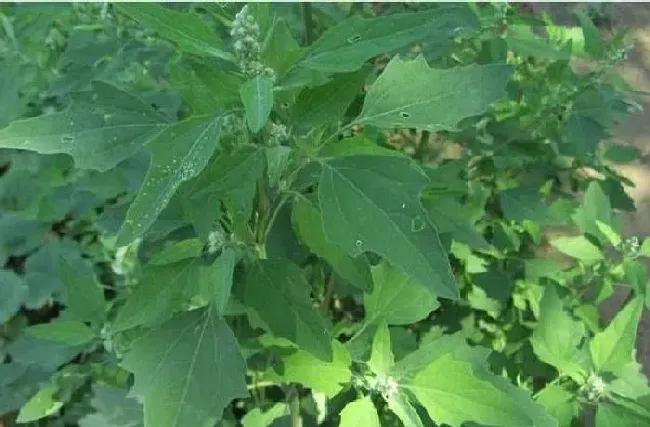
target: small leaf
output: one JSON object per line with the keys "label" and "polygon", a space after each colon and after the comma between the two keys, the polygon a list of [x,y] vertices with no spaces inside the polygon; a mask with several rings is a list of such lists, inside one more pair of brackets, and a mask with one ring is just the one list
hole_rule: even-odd
{"label": "small leaf", "polygon": [[331,362],[327,362],[315,357],[308,352],[299,350],[282,357],[280,361],[262,375],[262,379],[279,383],[286,383],[297,382],[324,394],[331,398],[337,394],[350,383],[352,373],[350,368],[352,360],[346,347],[335,339],[332,343],[333,357]]}
{"label": "small leaf", "polygon": [[237,217],[248,220],[252,214],[253,202],[256,192],[257,180],[264,174],[264,152],[257,147],[243,146],[233,151],[223,151],[212,161],[198,177],[182,185],[178,192],[181,196],[183,208],[193,225],[199,236],[206,241],[209,233],[219,217],[220,202],[225,203]]}
{"label": "small leaf", "polygon": [[293,204],[292,217],[292,221],[297,232],[301,239],[309,248],[313,253],[327,261],[338,274],[353,285],[365,290],[372,288],[372,278],[370,274],[370,267],[363,257],[359,257],[353,258],[347,255],[341,247],[328,241],[324,233],[320,214],[316,208],[311,205],[309,201],[303,198],[297,198]]}
{"label": "small leaf", "polygon": [[371,125],[383,128],[413,128],[431,130],[454,130],[462,119],[484,113],[490,105],[506,95],[505,89],[512,76],[513,70],[511,66],[502,64],[474,65],[444,69],[431,69],[422,55],[413,60],[404,60],[396,56],[389,63],[367,93],[361,114],[355,121],[360,124]]}
{"label": "small leaf", "polygon": [[390,14],[376,18],[366,19],[356,14],[330,28],[306,50],[302,57],[297,61],[297,65],[327,72],[348,72],[358,70],[366,60],[385,52],[389,52],[419,40],[426,39],[442,44],[447,44],[449,39],[459,31],[479,28],[478,20],[471,10],[464,5],[446,5],[415,13]]}
{"label": "small leaf", "polygon": [[604,156],[609,161],[619,164],[625,164],[630,163],[641,158],[642,154],[638,147],[632,145],[616,144],[612,144],[607,146]]}
{"label": "small leaf", "polygon": [[601,234],[605,236],[605,237],[614,247],[618,247],[622,242],[622,238],[614,228],[607,224],[606,224],[599,220],[596,220],[596,225]]}
{"label": "small leaf", "polygon": [[49,323],[39,324],[30,327],[26,329],[27,333],[36,337],[53,341],[64,343],[72,346],[76,346],[86,344],[96,338],[96,333],[82,322],[74,320],[56,320]]}
{"label": "small leaf", "polygon": [[197,15],[189,12],[180,12],[161,5],[151,4],[123,3],[115,5],[119,11],[153,29],[162,37],[167,39],[178,45],[181,50],[190,53],[203,56],[212,56],[228,60],[234,60],[234,56],[228,52],[222,51],[223,42],[212,28]]}
{"label": "small leaf", "polygon": [[505,218],[517,221],[531,220],[541,224],[547,224],[552,221],[548,208],[543,201],[543,196],[535,189],[524,186],[519,187],[503,191],[499,193],[500,205]]}
{"label": "small leaf", "polygon": [[603,242],[607,241],[605,237],[601,232],[597,224],[598,221],[610,226],[613,226],[613,213],[609,199],[596,181],[592,181],[589,185],[586,191],[581,205],[572,216],[573,220],[579,228],[582,233],[589,233]]}
{"label": "small leaf", "polygon": [[27,423],[32,422],[53,414],[57,413],[62,406],[64,402],[58,400],[56,397],[57,392],[59,391],[57,387],[51,384],[47,384],[36,393],[21,409],[16,420],[19,423]]}
{"label": "small leaf", "polygon": [[153,255],[148,261],[147,265],[160,265],[171,264],[185,259],[198,257],[201,255],[204,245],[198,238],[179,241],[171,242],[161,250]]}
{"label": "small leaf", "polygon": [[434,198],[426,197],[423,201],[424,207],[428,211],[430,219],[435,225],[439,233],[451,233],[454,240],[468,245],[474,249],[488,249],[489,245],[483,236],[470,221],[466,206],[462,205],[453,197],[444,197]]}
{"label": "small leaf", "polygon": [[365,324],[376,324],[382,321],[392,325],[405,325],[416,322],[425,318],[433,311],[439,307],[439,302],[431,293],[416,283],[410,276],[391,266],[385,261],[372,268],[373,288],[369,293],[364,294],[364,304],[366,315]]}
{"label": "small leaf", "polygon": [[634,361],[634,351],[638,324],[644,306],[644,302],[642,298],[637,297],[631,301],[616,315],[605,329],[594,336],[590,342],[590,349],[594,365],[598,372],[611,372],[616,373],[629,363]]}
{"label": "small leaf", "polygon": [[574,12],[581,26],[584,40],[584,48],[586,53],[595,58],[601,58],[603,54],[604,50],[603,42],[598,29],[589,17],[583,12],[578,10]]}
{"label": "small leaf", "polygon": [[557,289],[554,284],[548,284],[540,304],[539,319],[530,340],[534,351],[540,360],[557,368],[559,372],[577,379],[586,370],[579,359],[579,348],[585,336],[585,327],[583,323],[574,319],[565,309]]}
{"label": "small leaf", "polygon": [[425,427],[421,419],[413,405],[409,401],[405,394],[399,392],[397,395],[389,399],[387,403],[389,408],[401,421],[404,426],[415,427]]}
{"label": "small leaf", "polygon": [[146,144],[151,153],[151,164],[143,183],[135,199],[130,206],[123,224],[117,237],[117,245],[126,245],[138,238],[151,227],[159,215],[167,205],[181,183],[198,175],[205,167],[219,142],[221,119],[200,117],[188,119],[170,126]]}
{"label": "small leaf", "polygon": [[387,375],[394,363],[394,358],[391,346],[391,341],[388,326],[384,321],[379,326],[374,336],[370,358],[368,362],[368,366],[375,375]]}
{"label": "small leaf", "polygon": [[227,306],[230,300],[231,290],[233,283],[233,277],[234,271],[237,261],[237,253],[234,248],[228,247],[223,250],[221,255],[215,260],[209,270],[209,278],[200,282],[199,289],[203,298],[213,304],[218,314],[223,315],[226,311]]}
{"label": "small leaf", "polygon": [[572,392],[568,391],[563,388],[556,385],[550,384],[545,387],[536,394],[535,398],[536,402],[543,406],[551,416],[557,419],[559,426],[570,426],[573,418],[578,416],[580,411],[580,406],[578,401]]}
{"label": "small leaf", "polygon": [[339,426],[342,427],[357,427],[361,426],[368,427],[380,427],[381,425],[377,411],[369,395],[365,397],[347,404],[340,413],[341,420]]}
{"label": "small leaf", "polygon": [[570,51],[559,50],[549,41],[541,38],[535,34],[529,26],[521,25],[508,26],[508,31],[506,37],[507,44],[510,49],[519,55],[524,56],[529,56],[549,60],[557,60],[568,59]]}
{"label": "small leaf", "polygon": [[647,378],[642,371],[642,366],[636,362],[630,362],[622,368],[618,370],[616,379],[610,383],[608,388],[609,392],[630,399],[635,400],[644,396],[650,395],[650,388]]}
{"label": "small leaf", "polygon": [[459,294],[445,253],[437,233],[422,206],[419,197],[429,181],[425,174],[409,159],[391,156],[349,156],[349,157],[329,159],[321,163],[321,177],[318,189],[318,196],[324,231],[328,240],[341,246],[350,256],[355,257],[367,251],[372,251],[383,257],[396,267],[409,274],[422,286],[428,289],[432,294],[447,298],[456,298]]}
{"label": "small leaf", "polygon": [[647,426],[650,422],[650,418],[644,417],[622,406],[607,402],[603,402],[598,404],[595,427],[609,427],[613,426],[620,427],[640,427]]}
{"label": "small leaf", "polygon": [[224,408],[232,399],[249,397],[245,380],[246,366],[233,333],[225,322],[209,309],[198,309],[192,311],[180,313],[135,341],[123,359],[122,366],[135,374],[135,380],[132,393],[142,398],[144,403],[145,426],[173,427],[214,425],[221,417]]}
{"label": "small leaf", "polygon": [[3,324],[13,317],[19,309],[28,293],[28,288],[24,281],[21,277],[10,271],[6,271],[0,271],[0,324]]}
{"label": "small leaf", "polygon": [[257,76],[240,87],[240,96],[245,108],[247,123],[250,130],[255,133],[259,132],[267,122],[273,107],[273,79],[269,77]]}
{"label": "small leaf", "polygon": [[582,261],[586,264],[592,264],[604,258],[603,255],[598,247],[593,244],[583,236],[575,236],[573,237],[563,237],[552,240],[551,245],[564,254]]}
{"label": "small leaf", "polygon": [[269,329],[275,336],[285,338],[294,343],[301,349],[309,352],[320,359],[326,361],[332,360],[331,338],[326,321],[314,306],[309,296],[310,287],[299,268],[294,264],[288,261],[260,260],[253,265],[248,275],[245,285],[238,289],[240,300],[247,306],[254,310],[267,325]]}
{"label": "small leaf", "polygon": [[127,397],[128,390],[95,383],[93,386],[93,396],[91,403],[96,412],[87,415],[79,420],[79,427],[143,427],[143,411],[142,407],[135,398]]}
{"label": "small leaf", "polygon": [[50,154],[63,153],[72,156],[77,167],[105,171],[114,167],[120,162],[136,153],[151,138],[156,135],[169,123],[169,119],[133,95],[121,91],[106,83],[94,82],[91,91],[74,93],[71,104],[65,111],[15,121],[0,131],[0,148],[11,148],[35,151],[41,154]]}
{"label": "small leaf", "polygon": [[60,260],[60,271],[62,282],[64,283],[66,295],[66,306],[69,313],[80,320],[92,322],[101,322],[105,316],[105,303],[104,294],[100,284],[91,266],[82,259],[69,260],[62,257]]}
{"label": "small leaf", "polygon": [[269,409],[263,412],[261,408],[257,407],[251,410],[242,418],[241,422],[243,427],[271,427],[279,423],[274,422],[281,417],[289,415],[289,409],[287,404],[280,402],[275,404]]}
{"label": "small leaf", "polygon": [[291,113],[292,121],[301,129],[308,131],[315,127],[336,122],[343,116],[350,105],[357,96],[368,73],[366,68],[356,72],[338,75],[329,83],[313,88],[309,87],[301,91],[292,107]]}
{"label": "small leaf", "polygon": [[622,264],[626,280],[632,287],[637,295],[644,295],[647,293],[648,279],[648,271],[646,265],[633,259],[625,258]]}

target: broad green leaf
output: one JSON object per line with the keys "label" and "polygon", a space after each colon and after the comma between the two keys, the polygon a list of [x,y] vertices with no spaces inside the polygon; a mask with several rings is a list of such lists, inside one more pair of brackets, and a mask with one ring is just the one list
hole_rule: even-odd
{"label": "broad green leaf", "polygon": [[[417,374],[412,381],[401,386],[413,393],[434,421],[439,424],[447,424],[453,427],[458,427],[469,421],[481,424],[508,427],[532,426],[539,427],[557,427],[556,421],[548,416],[541,407],[531,401],[525,391],[521,390],[499,377],[492,377],[485,373],[481,375],[472,368],[472,364],[448,353],[441,355]],[[466,352],[471,352],[470,348],[466,347]]]}
{"label": "broad green leaf", "polygon": [[0,148],[12,148],[29,150],[44,154],[64,153],[72,156],[77,167],[105,171],[114,167],[120,162],[136,153],[150,139],[156,135],[169,123],[169,119],[136,97],[105,83],[95,82],[91,91],[72,94],[72,103],[65,111],[15,121],[5,128],[0,130]]}
{"label": "broad green leaf", "polygon": [[237,253],[235,249],[231,247],[227,247],[223,251],[221,255],[215,260],[210,268],[209,275],[210,276],[200,282],[199,291],[204,299],[214,305],[215,309],[219,314],[223,315],[226,311],[227,306],[230,299],[234,271],[237,261]]}
{"label": "broad green leaf", "polygon": [[646,257],[650,257],[650,237],[646,237],[643,241],[640,248],[639,249],[639,254],[642,256]]}
{"label": "broad green leaf", "polygon": [[602,402],[598,404],[595,427],[610,427],[614,426],[619,427],[642,427],[647,426],[650,422],[650,418],[647,418],[635,413],[624,407],[608,402]]}
{"label": "broad green leaf", "polygon": [[631,301],[616,315],[605,329],[594,336],[590,342],[589,345],[594,365],[598,372],[617,372],[629,363],[634,361],[634,353],[637,329],[640,318],[644,305],[643,298],[637,297]]}
{"label": "broad green leaf", "polygon": [[434,224],[439,233],[451,233],[454,240],[466,244],[474,249],[488,249],[489,245],[483,236],[472,223],[469,218],[466,207],[462,205],[453,197],[448,197],[432,198],[428,197],[423,199],[423,205],[428,212],[431,220]]}
{"label": "broad green leaf", "polygon": [[579,415],[580,410],[580,406],[578,401],[572,392],[566,390],[559,386],[551,384],[547,386],[536,394],[535,401],[544,407],[548,413],[556,419],[560,427],[570,426],[573,418]]}
{"label": "broad green leaf", "polygon": [[509,26],[506,38],[507,43],[509,48],[517,54],[523,56],[531,56],[537,58],[549,60],[560,60],[569,58],[570,51],[560,50],[549,41],[541,38],[532,31],[531,27],[522,25]]}
{"label": "broad green leaf", "polygon": [[56,395],[59,388],[51,384],[47,384],[36,393],[21,409],[16,420],[19,423],[27,423],[32,422],[53,414],[57,413],[62,406],[64,402],[57,399]]}
{"label": "broad green leaf", "polygon": [[268,36],[264,40],[260,54],[262,63],[272,68],[275,72],[277,77],[281,79],[291,65],[300,55],[300,47],[294,38],[288,25],[284,19],[276,17],[270,30]]}
{"label": "broad green leaf", "polygon": [[97,337],[95,332],[81,321],[73,320],[55,320],[49,323],[37,324],[26,329],[27,333],[36,337],[53,341],[61,342],[73,346],[87,344]]}
{"label": "broad green leaf", "polygon": [[562,133],[565,135],[565,141],[561,144],[559,148],[562,155],[588,159],[596,153],[599,143],[606,135],[603,126],[593,119],[585,114],[578,112],[574,112],[565,123]]}
{"label": "broad green leaf", "polygon": [[219,419],[225,406],[234,398],[243,398],[248,396],[245,378],[246,366],[233,333],[225,322],[209,309],[205,308],[180,313],[134,342],[121,363],[124,368],[134,373],[136,379],[131,393],[143,399],[146,426],[169,427],[213,425]]}
{"label": "broad green leaf", "polygon": [[409,401],[406,395],[402,393],[398,393],[397,395],[390,398],[387,401],[389,409],[399,418],[404,426],[415,427],[425,427],[421,419],[416,410]]}
{"label": "broad green leaf", "polygon": [[585,327],[583,323],[574,319],[565,309],[557,288],[552,284],[548,284],[540,304],[540,312],[537,324],[530,339],[534,351],[540,360],[557,368],[559,372],[575,378],[579,377],[581,373],[585,372],[587,367],[581,365],[578,356],[581,343],[585,336]]}
{"label": "broad green leaf", "polygon": [[603,242],[607,241],[605,236],[601,232],[597,224],[598,221],[611,226],[613,225],[613,214],[610,202],[608,197],[602,190],[598,182],[594,181],[589,184],[586,191],[581,205],[572,216],[573,220],[579,228],[582,233],[589,233]]}
{"label": "broad green leaf", "polygon": [[28,288],[24,281],[21,277],[10,271],[1,270],[0,273],[0,324],[3,324],[13,317],[19,309],[28,293]]}
{"label": "broad green leaf", "polygon": [[524,186],[519,187],[503,191],[499,193],[500,205],[505,218],[516,221],[530,220],[542,224],[548,224],[552,219],[547,206],[544,204],[542,194],[536,189]]}
{"label": "broad green leaf", "polygon": [[93,395],[91,403],[96,412],[85,416],[79,420],[79,427],[143,427],[143,412],[142,407],[135,398],[131,398],[127,396],[128,390],[113,387],[107,385],[93,384]]}
{"label": "broad green leaf", "polygon": [[404,325],[416,322],[425,318],[433,311],[439,307],[439,303],[433,295],[417,283],[407,274],[402,272],[384,261],[372,268],[373,286],[372,291],[364,294],[364,304],[366,315],[365,324],[375,324],[384,321],[388,324],[397,325]]}
{"label": "broad green leaf", "polygon": [[625,164],[630,163],[641,158],[642,154],[639,148],[635,146],[631,145],[620,144],[612,143],[607,146],[605,153],[603,155],[605,159],[611,162],[619,164]]}
{"label": "broad green leaf", "polygon": [[324,85],[305,89],[301,91],[292,107],[291,114],[292,122],[301,129],[308,131],[315,127],[335,123],[343,116],[352,102],[357,97],[369,70],[365,68],[356,72],[338,75],[330,82]]}
{"label": "broad green leaf", "polygon": [[327,362],[315,357],[308,352],[299,350],[282,357],[280,361],[262,375],[262,380],[272,381],[276,383],[287,383],[296,382],[323,393],[331,398],[337,394],[350,383],[352,374],[350,368],[352,360],[346,347],[338,341],[332,341],[333,357],[331,362]]}
{"label": "broad green leaf", "polygon": [[198,175],[205,167],[217,146],[219,141],[221,120],[212,118],[199,117],[188,119],[170,126],[146,144],[151,154],[151,164],[141,188],[128,210],[126,218],[117,238],[118,245],[126,245],[138,238],[148,230],[166,206],[180,184]]}
{"label": "broad green leaf", "polygon": [[357,427],[361,426],[368,427],[380,427],[381,425],[377,411],[369,395],[365,397],[347,404],[340,413],[341,420],[339,426],[342,427]]}
{"label": "broad green leaf", "polygon": [[72,260],[61,258],[59,267],[62,281],[65,288],[67,311],[79,320],[93,322],[101,322],[105,316],[105,303],[103,290],[92,267],[81,258]]}
{"label": "broad green leaf", "polygon": [[245,108],[247,123],[250,130],[255,133],[259,132],[267,122],[273,106],[273,79],[269,77],[258,76],[240,86],[240,96]]}
{"label": "broad green leaf", "polygon": [[647,295],[648,277],[648,270],[646,264],[630,258],[625,258],[622,263],[623,269],[627,282],[634,290],[637,295]]}
{"label": "broad green leaf", "polygon": [[630,362],[616,372],[617,378],[609,384],[608,391],[625,398],[635,400],[644,396],[650,395],[650,385],[648,384],[648,380],[642,371],[642,366],[636,362]]}
{"label": "broad green leaf", "polygon": [[372,278],[370,274],[370,267],[366,260],[362,257],[353,258],[347,255],[341,247],[328,241],[323,231],[322,220],[319,212],[309,201],[304,198],[297,198],[293,204],[292,217],[292,221],[297,232],[301,239],[309,248],[312,252],[327,261],[338,274],[353,285],[365,290],[372,288]]}
{"label": "broad green leaf", "polygon": [[309,352],[321,360],[332,361],[332,352],[330,332],[326,321],[312,302],[309,295],[310,287],[299,268],[291,262],[277,260],[260,260],[252,266],[244,286],[237,289],[240,300],[257,314],[275,336],[285,338],[297,345],[300,349]]}
{"label": "broad green leaf", "polygon": [[390,332],[387,325],[384,320],[379,326],[375,334],[372,345],[371,355],[368,364],[369,367],[374,374],[383,376],[387,375],[394,363],[394,358],[391,346]]}
{"label": "broad green leaf", "polygon": [[601,234],[613,245],[611,246],[618,247],[622,243],[622,239],[619,233],[610,225],[606,224],[599,220],[596,220],[596,225]]}
{"label": "broad green leaf", "polygon": [[361,114],[354,122],[385,128],[413,128],[431,130],[454,130],[462,119],[484,113],[490,105],[506,95],[505,89],[512,76],[513,70],[511,66],[502,64],[472,65],[447,69],[431,69],[422,55],[413,60],[404,60],[396,56],[389,63],[367,93]]}
{"label": "broad green leaf", "polygon": [[287,403],[279,402],[274,405],[269,409],[263,412],[259,407],[254,408],[243,417],[241,421],[243,427],[270,427],[275,425],[274,421],[284,416],[289,415],[289,409]]}
{"label": "broad green leaf", "polygon": [[444,335],[434,340],[424,343],[415,351],[407,355],[396,362],[391,371],[391,376],[397,380],[399,384],[404,384],[410,382],[417,374],[444,354],[456,354],[466,349],[466,343],[464,333],[457,333],[450,335]]}
{"label": "broad green leaf", "polygon": [[175,242],[171,242],[162,249],[154,254],[148,261],[147,265],[161,265],[170,264],[189,258],[199,257],[203,250],[204,244],[199,238],[194,238]]}
{"label": "broad green leaf", "polygon": [[604,258],[603,255],[598,247],[593,244],[583,236],[574,236],[572,237],[561,237],[551,241],[551,245],[564,254],[582,261],[586,264],[592,264]]}
{"label": "broad green leaf", "polygon": [[218,69],[218,65],[207,61],[205,62],[193,59],[183,58],[170,64],[170,73],[173,86],[182,96],[183,100],[192,110],[194,115],[211,114],[224,111],[240,104],[239,88],[244,82],[244,78],[236,73]]}
{"label": "broad green leaf", "polygon": [[358,70],[368,59],[385,52],[389,52],[416,41],[424,39],[445,41],[460,31],[480,27],[476,17],[465,5],[449,5],[413,13],[393,14],[367,20],[356,14],[328,29],[297,61],[297,65],[327,72],[348,72]]}
{"label": "broad green leaf", "polygon": [[142,325],[149,326],[167,319],[186,302],[203,289],[206,295],[217,291],[213,287],[219,286],[218,282],[223,273],[221,263],[218,259],[208,265],[203,265],[199,258],[189,258],[171,264],[157,265],[150,265],[145,268],[143,276],[133,291],[126,299],[125,305],[121,306],[112,327],[114,331],[121,331]]}
{"label": "broad green leaf", "polygon": [[215,31],[199,16],[190,12],[183,12],[159,5],[151,4],[121,3],[115,5],[119,11],[149,27],[157,32],[160,36],[169,40],[178,45],[180,49],[186,52],[202,56],[211,56],[234,61],[234,56],[230,53],[222,50],[223,43]]}
{"label": "broad green leaf", "polygon": [[422,286],[428,289],[434,295],[447,298],[457,298],[458,292],[447,258],[436,231],[420,201],[420,193],[430,183],[425,174],[409,159],[390,156],[352,156],[324,160],[321,164],[321,177],[318,189],[318,196],[324,231],[328,240],[341,246],[350,256],[355,257],[367,251],[375,252],[403,271],[408,273]]}
{"label": "broad green leaf", "polygon": [[598,58],[602,57],[604,49],[603,42],[601,38],[599,30],[589,17],[583,12],[578,10],[574,12],[579,22],[582,29],[584,41],[584,51],[594,58]]}
{"label": "broad green leaf", "polygon": [[[257,180],[264,174],[264,158],[263,151],[256,147],[248,146],[243,146],[233,151],[225,151],[219,154],[205,169],[197,178],[184,184],[179,191],[183,198],[183,207],[200,237],[205,240],[219,216],[219,203],[224,202],[229,208],[234,210],[233,214],[246,220],[251,217],[253,206],[253,200],[256,193]],[[206,206],[211,206],[207,210]]]}
{"label": "broad green leaf", "polygon": [[318,153],[320,157],[326,158],[331,157],[345,157],[366,155],[367,156],[392,156],[405,158],[404,154],[399,151],[388,149],[379,145],[375,142],[362,135],[350,137],[337,142],[325,144]]}

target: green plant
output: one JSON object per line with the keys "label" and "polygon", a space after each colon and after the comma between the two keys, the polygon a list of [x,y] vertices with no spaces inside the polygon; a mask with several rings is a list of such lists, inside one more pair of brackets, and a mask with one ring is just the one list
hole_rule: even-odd
{"label": "green plant", "polygon": [[[609,140],[608,128],[636,108],[632,92],[611,71],[624,56],[624,31],[605,41],[585,14],[578,14],[579,28],[556,27],[550,20],[524,16],[505,4],[202,4],[180,6],[124,3],[63,6],[3,5],[0,74],[0,256],[5,267],[0,273],[0,403],[1,425],[78,426],[381,426],[481,425],[542,427],[588,425],[593,415],[598,426],[646,425],[650,420],[650,389],[633,354],[636,328],[646,300],[648,279],[642,257],[650,257],[650,240],[623,237],[619,212],[635,210],[623,187],[630,184],[610,164],[637,160],[638,150]],[[625,307],[603,328],[596,307],[620,284],[631,289]],[[574,58],[589,64],[581,73],[572,68]]]}

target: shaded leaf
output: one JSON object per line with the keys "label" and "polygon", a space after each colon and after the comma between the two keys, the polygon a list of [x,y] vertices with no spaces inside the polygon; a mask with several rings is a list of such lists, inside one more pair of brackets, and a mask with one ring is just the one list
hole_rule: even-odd
{"label": "shaded leaf", "polygon": [[223,43],[214,30],[207,25],[198,15],[188,12],[177,11],[161,5],[129,3],[115,4],[119,11],[153,29],[162,37],[167,39],[178,45],[185,52],[203,56],[212,56],[228,60],[234,60],[234,56],[230,53],[222,50]]}
{"label": "shaded leaf", "polygon": [[227,324],[209,309],[200,309],[181,313],[136,340],[123,360],[122,366],[136,375],[132,393],[143,399],[144,405],[145,425],[150,426],[170,427],[211,425],[220,419],[224,407],[234,398],[248,397],[245,378],[246,368],[245,361],[240,353],[236,339]]}
{"label": "shaded leaf", "polygon": [[136,399],[127,397],[128,390],[116,388],[108,385],[93,384],[93,396],[91,403],[96,412],[85,416],[79,420],[79,427],[143,427],[143,409]]}
{"label": "shaded leaf", "polygon": [[60,258],[60,270],[61,278],[65,288],[67,311],[75,317],[80,320],[92,322],[101,322],[105,316],[105,303],[103,290],[92,267],[81,258],[74,260]]}
{"label": "shaded leaf", "polygon": [[439,307],[439,303],[433,295],[417,283],[407,274],[391,266],[387,262],[383,262],[372,268],[373,286],[372,291],[364,294],[364,304],[366,315],[365,324],[374,324],[384,321],[389,324],[398,325],[404,325],[416,322],[425,318],[433,311]]}
{"label": "shaded leaf", "polygon": [[425,59],[420,56],[413,60],[404,60],[398,57],[392,59],[367,93],[361,114],[355,121],[362,124],[386,128],[396,127],[434,130],[454,130],[461,119],[484,113],[492,103],[504,97],[506,84],[510,81],[513,71],[512,66],[499,64],[482,65],[472,65],[447,69],[431,69]]}
{"label": "shaded leaf", "polygon": [[634,353],[637,329],[644,303],[642,298],[637,297],[631,301],[616,315],[605,329],[594,336],[589,344],[593,362],[595,367],[598,372],[617,372],[629,363],[634,361]]}
{"label": "shaded leaf", "polygon": [[21,277],[10,271],[4,271],[0,271],[0,324],[3,324],[13,317],[20,308],[28,292],[28,288],[24,281]]}
{"label": "shaded leaf", "polygon": [[26,329],[27,333],[36,337],[53,341],[64,343],[72,346],[76,346],[86,344],[96,338],[96,333],[82,322],[74,320],[54,320],[53,322],[34,325]]}
{"label": "shaded leaf", "polygon": [[240,300],[247,306],[256,312],[272,333],[276,336],[285,338],[294,343],[302,350],[309,352],[318,358],[327,361],[332,360],[331,338],[326,321],[314,306],[309,296],[310,287],[299,268],[291,262],[277,260],[260,260],[252,266],[244,286],[237,290]]}
{"label": "shaded leaf", "polygon": [[315,254],[327,261],[338,274],[353,285],[365,290],[372,288],[372,278],[370,274],[370,267],[366,260],[360,256],[355,258],[349,257],[341,247],[328,241],[323,231],[323,227],[320,214],[316,208],[311,205],[309,201],[303,198],[297,198],[293,204],[292,217],[292,221],[297,232],[301,239],[310,249]]}
{"label": "shaded leaf", "polygon": [[466,244],[474,249],[488,249],[489,245],[483,236],[470,221],[469,216],[465,214],[467,208],[462,205],[453,197],[441,197],[439,198],[425,198],[423,202],[425,209],[427,209],[430,218],[436,227],[439,233],[451,233],[453,239]]}
{"label": "shaded leaf", "polygon": [[425,427],[421,419],[413,405],[409,401],[407,397],[402,393],[398,393],[397,395],[389,399],[387,403],[389,408],[401,421],[404,426],[415,427]]}
{"label": "shaded leaf", "polygon": [[531,220],[541,224],[547,224],[552,221],[548,208],[543,201],[543,197],[537,189],[532,188],[525,186],[519,186],[519,187],[503,191],[499,193],[500,205],[505,218],[517,221]]}
{"label": "shaded leaf", "polygon": [[596,416],[596,427],[608,427],[612,426],[621,427],[642,427],[647,426],[650,422],[650,418],[647,418],[633,412],[622,406],[607,402],[603,402],[598,405]]}

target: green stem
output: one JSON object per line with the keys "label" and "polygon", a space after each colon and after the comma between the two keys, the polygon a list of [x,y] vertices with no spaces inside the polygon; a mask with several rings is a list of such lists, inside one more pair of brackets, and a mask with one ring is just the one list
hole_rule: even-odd
{"label": "green stem", "polygon": [[313,28],[312,7],[311,3],[307,2],[302,2],[300,5],[302,18],[304,42],[306,46],[310,46],[313,41]]}
{"label": "green stem", "polygon": [[291,388],[289,399],[289,407],[291,422],[291,427],[303,427],[302,419],[300,413],[300,399],[298,385]]}

